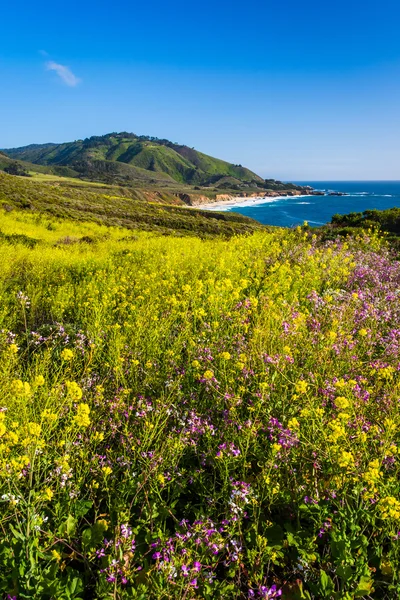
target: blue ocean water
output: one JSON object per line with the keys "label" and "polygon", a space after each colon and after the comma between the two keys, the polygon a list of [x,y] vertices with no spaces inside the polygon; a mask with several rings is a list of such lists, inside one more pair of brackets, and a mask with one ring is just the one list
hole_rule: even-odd
{"label": "blue ocean water", "polygon": [[350,194],[345,196],[319,196],[291,197],[275,199],[258,200],[248,199],[234,206],[226,206],[222,210],[230,210],[250,217],[264,224],[289,227],[301,224],[306,221],[312,226],[317,226],[327,223],[335,213],[344,214],[351,212],[361,212],[368,209],[385,209],[400,205],[400,181],[305,181],[296,183],[303,185],[309,185],[317,190],[344,192]]}

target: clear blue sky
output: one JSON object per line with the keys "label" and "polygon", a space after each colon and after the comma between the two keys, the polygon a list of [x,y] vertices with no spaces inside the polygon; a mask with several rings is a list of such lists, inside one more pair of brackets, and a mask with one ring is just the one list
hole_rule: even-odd
{"label": "clear blue sky", "polygon": [[65,2],[3,2],[0,20],[0,148],[51,141],[62,142],[118,130],[157,136],[193,146],[209,154],[248,166],[263,176],[286,180],[351,179],[400,179],[400,3],[396,0],[317,0],[212,1],[194,2],[187,0],[110,1],[76,0]]}

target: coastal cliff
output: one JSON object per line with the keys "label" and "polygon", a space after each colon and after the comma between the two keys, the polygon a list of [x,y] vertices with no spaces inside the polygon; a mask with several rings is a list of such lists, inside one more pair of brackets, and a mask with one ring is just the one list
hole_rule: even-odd
{"label": "coastal cliff", "polygon": [[241,198],[263,198],[289,196],[320,195],[324,195],[323,192],[316,191],[309,187],[305,187],[301,189],[292,190],[294,189],[275,191],[277,190],[267,190],[260,192],[243,192],[236,194],[217,194],[212,198],[199,194],[192,194],[182,193],[178,195],[179,199],[189,206],[198,206],[224,202],[229,202]]}

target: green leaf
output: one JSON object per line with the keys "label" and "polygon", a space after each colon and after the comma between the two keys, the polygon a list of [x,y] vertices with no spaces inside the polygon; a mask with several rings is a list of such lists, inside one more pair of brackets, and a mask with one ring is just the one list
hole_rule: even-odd
{"label": "green leaf", "polygon": [[85,516],[92,507],[93,506],[93,502],[89,500],[80,500],[75,503],[73,512],[74,512],[76,518],[79,518]]}
{"label": "green leaf", "polygon": [[354,597],[363,597],[370,594],[372,590],[373,582],[371,578],[366,576],[362,576],[360,579],[359,583],[355,592]]}
{"label": "green leaf", "polygon": [[82,540],[83,546],[87,548],[91,547],[92,543],[92,528],[86,528],[82,533]]}
{"label": "green leaf", "polygon": [[337,575],[343,579],[345,581],[349,581],[352,579],[353,575],[353,571],[351,567],[347,565],[344,566],[342,565],[337,568]]}
{"label": "green leaf", "polygon": [[320,573],[320,588],[324,595],[323,597],[330,597],[331,595],[334,591],[334,585],[332,580],[328,574],[325,571],[321,570]]}
{"label": "green leaf", "polygon": [[74,534],[76,530],[77,521],[72,515],[68,515],[68,517],[65,522],[60,525],[59,531],[60,535],[64,535],[70,536]]}
{"label": "green leaf", "polygon": [[15,529],[15,527],[11,524],[9,525],[11,532],[12,530],[13,535],[15,538],[20,540],[23,541],[25,540],[25,536],[21,533]]}

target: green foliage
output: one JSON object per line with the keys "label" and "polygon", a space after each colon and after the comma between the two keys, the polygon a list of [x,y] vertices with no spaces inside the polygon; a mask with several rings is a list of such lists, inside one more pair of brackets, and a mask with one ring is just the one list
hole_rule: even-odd
{"label": "green foliage", "polygon": [[68,183],[52,182],[44,183],[10,176],[0,173],[0,206],[35,211],[56,217],[69,218],[79,221],[83,220],[111,226],[121,226],[131,230],[140,230],[155,231],[162,234],[198,235],[205,238],[216,236],[230,237],[240,233],[251,233],[264,227],[251,219],[235,213],[220,213],[164,204],[165,201],[178,202],[177,197],[166,194],[143,192],[127,192],[128,197],[120,196],[121,190],[117,188],[104,189],[86,186],[76,187]]}
{"label": "green foliage", "polygon": [[300,187],[271,180],[265,181],[254,173],[240,165],[234,165],[222,160],[211,157],[194,149],[165,140],[125,133],[113,133],[103,136],[97,136],[69,143],[33,145],[6,150],[10,157],[41,165],[73,168],[82,177],[94,180],[129,185],[136,183],[144,185],[158,185],[169,186],[179,184],[221,187],[223,183],[225,188],[234,190],[247,189],[298,189]]}
{"label": "green foliage", "polygon": [[11,175],[23,176],[28,177],[30,176],[26,169],[20,162],[16,161],[12,161],[9,165],[4,168],[5,172]]}
{"label": "green foliage", "polygon": [[393,244],[397,247],[400,247],[397,239],[400,235],[400,208],[394,206],[393,208],[384,210],[367,210],[363,212],[354,212],[343,215],[337,214],[333,215],[330,226],[326,227],[326,234],[333,236],[338,234],[343,235],[349,235],[360,229],[375,231],[380,231],[386,234]]}

